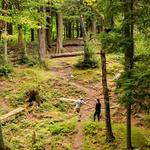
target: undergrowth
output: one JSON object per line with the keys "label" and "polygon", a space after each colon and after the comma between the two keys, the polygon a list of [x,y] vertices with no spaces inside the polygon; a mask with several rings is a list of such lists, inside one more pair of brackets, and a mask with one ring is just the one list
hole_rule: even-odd
{"label": "undergrowth", "polygon": [[[105,131],[105,126],[104,122],[99,123],[90,121],[87,121],[83,123],[84,131],[84,149],[87,150],[95,150],[99,147],[104,150],[106,149],[109,150],[115,150],[113,149],[120,150],[124,150],[126,147],[126,129],[125,125],[121,124],[113,124],[113,131],[116,138],[114,142],[112,143],[108,143],[106,142]],[[149,139],[150,132],[147,132],[147,130],[142,129],[134,127],[132,129],[132,139],[133,147],[143,150],[148,150],[150,145],[150,137]]]}

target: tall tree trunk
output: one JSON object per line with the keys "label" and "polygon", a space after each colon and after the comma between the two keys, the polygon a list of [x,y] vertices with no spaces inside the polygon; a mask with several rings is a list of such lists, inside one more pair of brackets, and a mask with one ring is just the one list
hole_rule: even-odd
{"label": "tall tree trunk", "polygon": [[1,122],[0,123],[0,150],[5,150],[5,149],[3,138],[2,129]]}
{"label": "tall tree trunk", "polygon": [[31,42],[35,41],[34,40],[34,30],[35,29],[31,28]]}
{"label": "tall tree trunk", "polygon": [[81,22],[80,24],[80,37],[83,37],[83,34]]}
{"label": "tall tree trunk", "polygon": [[66,21],[65,19],[64,28],[64,41],[66,38]]}
{"label": "tall tree trunk", "polygon": [[28,58],[27,57],[27,53],[26,49],[25,40],[23,38],[23,32],[22,25],[18,25],[18,50],[20,51],[20,55],[22,63],[26,63],[26,62]]}
{"label": "tall tree trunk", "polygon": [[69,19],[68,24],[68,38],[71,39],[72,37],[72,23]]}
{"label": "tall tree trunk", "polygon": [[[7,65],[8,62],[8,57],[7,44],[7,39],[8,38],[4,39],[4,60]],[[7,37],[7,23],[5,23],[5,34]]]}
{"label": "tall tree trunk", "polygon": [[[42,60],[46,55],[46,31],[45,26],[42,26],[42,24],[40,29],[38,29],[38,48],[39,46],[38,50],[39,48],[38,54],[39,52],[39,59]],[[45,7],[42,7],[42,5],[39,9],[39,11],[45,13]]]}
{"label": "tall tree trunk", "polygon": [[48,13],[50,15],[46,17],[47,24],[46,27],[46,37],[47,47],[50,48],[51,48],[52,40],[51,42],[52,33],[51,35],[52,31],[52,28],[51,30],[52,26],[52,21],[51,23],[52,19],[52,14],[50,9]]}
{"label": "tall tree trunk", "polygon": [[[132,68],[133,70],[133,65],[134,61],[133,63],[134,51],[134,47],[133,30],[134,26],[133,21],[133,0],[126,0],[124,3],[124,20],[125,24],[124,31],[125,38],[128,39],[129,44],[127,46],[125,52],[125,71],[128,72],[128,76],[130,79],[131,73]],[[127,119],[127,148],[128,150],[132,150],[133,149],[132,145],[131,136],[131,104],[128,104],[127,109],[127,117],[126,115]]]}
{"label": "tall tree trunk", "polygon": [[74,40],[74,20],[72,23],[72,37]]}
{"label": "tall tree trunk", "polygon": [[132,149],[131,135],[131,105],[128,105],[126,109],[127,109],[127,150],[132,150],[133,148]]}
{"label": "tall tree trunk", "polygon": [[7,23],[7,27],[8,33],[9,35],[13,35],[13,24],[11,23]]}
{"label": "tall tree trunk", "polygon": [[42,60],[46,55],[46,32],[44,27],[42,27],[41,29],[40,27],[38,34],[39,32],[39,37],[38,35],[39,39],[39,58]]}
{"label": "tall tree trunk", "polygon": [[105,106],[105,115],[106,131],[106,140],[107,142],[111,142],[114,141],[115,138],[114,138],[111,125],[110,112],[109,98],[109,94],[107,84],[107,77],[106,62],[106,58],[105,51],[103,48],[101,51],[101,57],[102,73],[102,79],[103,91]]}
{"label": "tall tree trunk", "polygon": [[80,31],[79,30],[79,21],[77,19],[76,24],[76,34],[77,32],[76,38],[80,37],[79,36]]}
{"label": "tall tree trunk", "polygon": [[56,49],[57,54],[58,53],[62,52],[63,46],[63,16],[61,12],[58,12],[57,15],[58,28],[57,31],[57,38]]}
{"label": "tall tree trunk", "polygon": [[96,19],[92,20],[91,25],[91,32],[96,33],[96,20],[94,20]]}
{"label": "tall tree trunk", "polygon": [[87,44],[87,37],[86,28],[83,16],[81,13],[80,18],[81,30],[83,35],[84,47],[84,63],[87,64],[88,64],[89,60],[90,62],[90,57],[89,50]]}
{"label": "tall tree trunk", "polygon": [[19,49],[24,48],[23,34],[22,25],[18,25],[18,47]]}

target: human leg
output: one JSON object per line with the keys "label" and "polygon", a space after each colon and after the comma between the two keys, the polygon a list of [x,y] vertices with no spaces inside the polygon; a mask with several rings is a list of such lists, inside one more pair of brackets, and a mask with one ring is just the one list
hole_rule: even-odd
{"label": "human leg", "polygon": [[98,121],[100,121],[100,112],[97,112]]}
{"label": "human leg", "polygon": [[96,120],[96,116],[97,114],[95,110],[94,117],[94,122]]}

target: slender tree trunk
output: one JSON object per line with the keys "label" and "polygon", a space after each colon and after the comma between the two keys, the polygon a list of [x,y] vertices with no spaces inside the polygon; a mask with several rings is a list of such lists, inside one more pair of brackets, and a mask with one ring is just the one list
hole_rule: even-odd
{"label": "slender tree trunk", "polygon": [[96,20],[92,20],[91,25],[91,32],[96,33]]}
{"label": "slender tree trunk", "polygon": [[77,34],[76,36],[78,39],[80,31],[79,30],[79,21],[77,19],[76,24],[76,32]]}
{"label": "slender tree trunk", "polygon": [[72,37],[72,23],[69,19],[68,24],[68,38],[71,39]]}
{"label": "slender tree trunk", "polygon": [[27,53],[26,49],[25,40],[23,40],[23,34],[22,25],[19,25],[18,28],[18,50],[20,51],[20,55],[22,63],[26,63],[27,59]]}
{"label": "slender tree trunk", "polygon": [[132,150],[133,148],[132,149],[131,135],[131,105],[128,105],[126,109],[127,109],[127,150]]}
{"label": "slender tree trunk", "polygon": [[52,19],[52,15],[51,10],[47,13],[49,13],[49,16],[47,16],[46,21],[47,21],[46,30],[46,35],[47,47],[50,48],[51,48],[51,46],[52,40],[51,42],[52,33],[51,35],[52,31],[51,33],[52,29],[51,30],[52,26],[52,21],[51,23]]}
{"label": "slender tree trunk", "polygon": [[45,28],[40,28],[39,31],[39,53],[40,59],[43,59],[46,55],[46,35]]}
{"label": "slender tree trunk", "polygon": [[62,52],[63,46],[63,17],[61,12],[58,12],[57,15],[58,26],[57,33],[57,38],[56,51],[58,53]]}
{"label": "slender tree trunk", "polygon": [[1,122],[0,123],[0,150],[5,150],[5,149],[3,138],[2,129]]}
{"label": "slender tree trunk", "polygon": [[74,40],[74,20],[72,23],[72,37]]}
{"label": "slender tree trunk", "polygon": [[18,25],[18,48],[21,49],[19,48],[24,48],[24,44],[23,37],[22,25]]}
{"label": "slender tree trunk", "polygon": [[[124,20],[125,24],[124,31],[125,38],[128,39],[129,44],[128,45],[125,51],[125,71],[128,72],[128,76],[130,79],[131,73],[132,68],[133,70],[133,65],[134,47],[133,30],[134,29],[133,16],[133,0],[126,0],[124,4]],[[127,148],[128,150],[132,150],[133,149],[132,145],[131,134],[131,104],[128,104],[127,109],[127,117],[126,115],[127,119]]]}
{"label": "slender tree trunk", "polygon": [[83,37],[83,34],[81,22],[80,24],[80,37]]}
{"label": "slender tree trunk", "polygon": [[[39,52],[39,59],[42,60],[46,55],[46,31],[45,26],[42,26],[42,24],[40,29],[38,29],[38,48],[39,46],[38,50],[39,48],[38,54]],[[45,7],[40,6],[42,7],[39,8],[39,12],[41,12],[45,13]]]}
{"label": "slender tree trunk", "polygon": [[114,141],[115,138],[114,138],[111,125],[110,112],[109,98],[109,94],[107,84],[107,78],[106,63],[106,58],[105,51],[103,48],[101,51],[101,56],[102,72],[102,79],[103,91],[105,106],[105,115],[106,131],[106,140],[107,142],[111,142]]}
{"label": "slender tree trunk", "polygon": [[[8,57],[7,44],[7,39],[8,38],[4,39],[4,59],[5,63],[8,63]],[[7,37],[7,23],[5,23],[5,34]]]}
{"label": "slender tree trunk", "polygon": [[87,44],[87,36],[85,24],[84,19],[82,14],[81,13],[80,18],[81,30],[83,35],[84,47],[84,63],[87,64],[88,64],[90,60],[90,56]]}
{"label": "slender tree trunk", "polygon": [[34,40],[34,30],[35,29],[31,28],[31,42],[35,41]]}
{"label": "slender tree trunk", "polygon": [[9,35],[13,35],[13,24],[11,23],[7,23],[7,27],[8,33]]}

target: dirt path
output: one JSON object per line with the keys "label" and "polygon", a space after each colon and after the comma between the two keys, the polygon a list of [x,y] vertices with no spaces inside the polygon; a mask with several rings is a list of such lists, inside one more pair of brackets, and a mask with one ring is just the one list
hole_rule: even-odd
{"label": "dirt path", "polygon": [[[86,93],[86,97],[84,98],[87,104],[82,107],[81,112],[82,116],[81,118],[81,122],[78,122],[76,129],[77,129],[77,133],[75,135],[73,139],[72,150],[83,150],[83,131],[82,122],[86,120],[90,119],[91,116],[94,111],[96,100],[98,98],[103,99],[102,94],[102,90],[101,83],[96,84],[95,86],[90,88],[91,87],[85,87],[79,83],[78,82],[74,82],[70,81],[71,77],[71,70],[72,70],[71,66],[68,66],[68,64],[66,68],[65,62],[60,62],[60,64],[61,68],[50,68],[51,71],[55,73],[55,75],[56,75],[61,78],[68,82],[69,82],[69,84],[74,86],[81,90],[82,90]],[[103,101],[101,101],[102,105],[103,108]]]}

